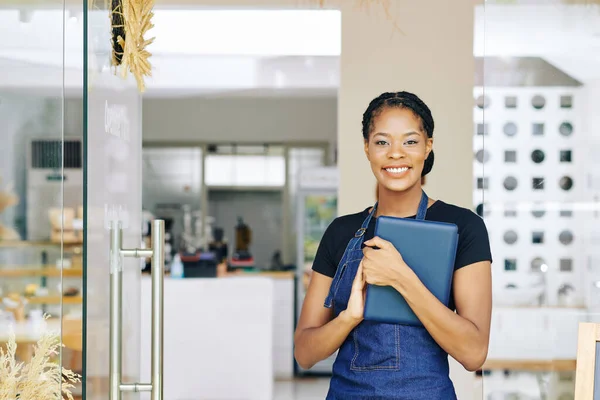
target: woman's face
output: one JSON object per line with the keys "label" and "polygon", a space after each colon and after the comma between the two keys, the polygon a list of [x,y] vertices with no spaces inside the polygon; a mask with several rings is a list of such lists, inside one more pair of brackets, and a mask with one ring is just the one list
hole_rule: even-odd
{"label": "woman's face", "polygon": [[373,128],[365,145],[365,152],[378,183],[388,190],[395,191],[404,191],[411,188],[421,180],[421,174],[424,166],[424,162],[432,149],[433,139],[427,137],[426,133],[421,129],[421,121],[410,109],[400,108],[386,108],[374,119]]}

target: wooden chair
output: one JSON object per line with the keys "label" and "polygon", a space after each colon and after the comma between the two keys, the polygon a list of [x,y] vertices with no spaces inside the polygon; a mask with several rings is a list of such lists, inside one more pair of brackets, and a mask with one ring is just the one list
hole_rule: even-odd
{"label": "wooden chair", "polygon": [[[600,323],[590,323],[586,322],[579,324],[577,355],[575,390],[575,395],[574,400],[595,400],[600,399]],[[599,378],[596,386],[595,378]]]}

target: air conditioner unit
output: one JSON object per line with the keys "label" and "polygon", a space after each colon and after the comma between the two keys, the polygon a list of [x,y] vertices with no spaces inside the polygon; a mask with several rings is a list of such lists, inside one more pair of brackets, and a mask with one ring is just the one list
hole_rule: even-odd
{"label": "air conditioner unit", "polygon": [[27,180],[26,201],[27,239],[34,241],[45,241],[50,239],[51,227],[49,217],[49,209],[53,207],[59,208],[66,207],[71,207],[75,209],[83,204],[83,138],[44,138],[42,139],[31,139],[27,145]]}

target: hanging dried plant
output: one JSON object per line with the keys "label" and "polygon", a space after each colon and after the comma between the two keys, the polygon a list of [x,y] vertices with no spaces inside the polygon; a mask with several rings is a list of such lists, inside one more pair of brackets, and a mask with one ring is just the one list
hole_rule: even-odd
{"label": "hanging dried plant", "polygon": [[116,66],[121,64],[124,50],[118,39],[119,37],[126,40],[125,25],[122,0],[111,0],[111,17],[112,39],[112,49],[113,47],[112,56],[113,54],[112,64]]}
{"label": "hanging dried plant", "polygon": [[125,78],[130,71],[135,78],[139,91],[144,93],[145,89],[144,77],[151,76],[151,65],[149,61],[151,54],[146,48],[154,41],[154,38],[149,39],[145,39],[145,35],[154,26],[152,23],[154,0],[112,0],[111,5],[111,21],[113,33],[113,66],[121,66],[121,75]]}
{"label": "hanging dried plant", "polygon": [[61,345],[59,335],[50,331],[45,331],[35,346],[32,359],[27,362],[17,362],[16,357],[17,346],[14,332],[10,333],[9,340],[6,344],[6,350],[0,348],[0,400],[60,400],[64,399],[73,400],[71,390],[75,388],[74,384],[79,383],[81,376],[60,366],[56,359],[58,355],[58,349]]}

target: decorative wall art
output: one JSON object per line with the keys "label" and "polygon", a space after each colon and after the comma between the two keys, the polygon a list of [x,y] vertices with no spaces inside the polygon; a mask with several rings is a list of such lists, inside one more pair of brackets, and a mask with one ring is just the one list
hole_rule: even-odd
{"label": "decorative wall art", "polygon": [[589,206],[596,192],[585,179],[590,170],[589,136],[585,129],[586,117],[580,108],[585,93],[582,87],[547,87],[477,87],[474,92],[474,209],[486,220],[494,256],[493,279],[496,304],[582,307],[590,305],[591,288],[588,271],[593,250],[589,244],[593,229],[594,214]]}

